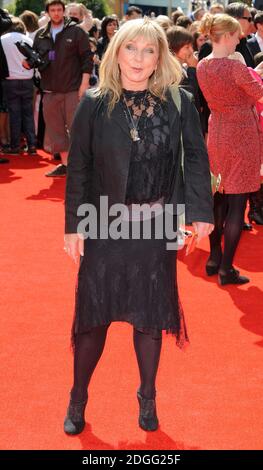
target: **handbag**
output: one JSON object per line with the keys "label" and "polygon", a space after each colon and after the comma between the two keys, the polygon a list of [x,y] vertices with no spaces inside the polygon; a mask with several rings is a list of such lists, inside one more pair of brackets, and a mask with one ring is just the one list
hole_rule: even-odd
{"label": "handbag", "polygon": [[[179,87],[171,86],[170,89],[173,101],[179,113],[179,114],[181,118],[181,97],[179,89]],[[221,174],[215,175],[210,171],[211,179],[211,183],[212,193],[215,194],[215,192],[221,192],[224,190],[221,186]],[[182,130],[180,135],[181,149],[181,163],[180,161],[183,178],[184,181],[184,154],[183,141]]]}
{"label": "handbag", "polygon": [[210,171],[211,179],[211,184],[213,196],[216,192],[223,192],[223,188],[221,188],[221,176],[220,172],[217,176],[215,175]]}

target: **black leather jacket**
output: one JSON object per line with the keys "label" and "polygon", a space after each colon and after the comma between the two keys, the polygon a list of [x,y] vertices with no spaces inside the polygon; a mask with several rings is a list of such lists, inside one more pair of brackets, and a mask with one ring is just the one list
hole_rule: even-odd
{"label": "black leather jacket", "polygon": [[[78,107],[73,124],[71,134],[71,143],[69,155],[66,191],[66,233],[76,233],[78,224],[82,218],[77,216],[78,207],[84,203],[92,203],[99,209],[99,196],[107,195],[109,199],[109,207],[116,203],[125,204],[126,189],[131,151],[131,140],[128,126],[120,103],[117,103],[109,118],[107,107],[108,97],[102,98],[94,97],[92,91],[88,91]],[[169,91],[167,93],[170,136],[176,171],[172,193],[166,202],[175,204],[185,202],[187,223],[198,221],[213,223],[213,207],[209,166],[207,153],[200,126],[200,120],[191,95],[181,88],[182,111],[180,116]],[[180,141],[181,129],[182,129],[184,149],[184,184],[182,184],[180,157]]]}
{"label": "black leather jacket", "polygon": [[[39,68],[41,75],[41,89],[61,93],[66,93],[78,90],[81,83],[83,73],[91,74],[93,67],[92,55],[89,44],[88,36],[75,22],[70,19],[64,18],[64,27],[62,31],[56,35],[56,39],[54,43],[50,29],[51,25],[50,21],[47,26],[37,31],[34,41],[33,47],[39,54],[46,64]],[[53,50],[55,60],[49,60],[49,52]]]}

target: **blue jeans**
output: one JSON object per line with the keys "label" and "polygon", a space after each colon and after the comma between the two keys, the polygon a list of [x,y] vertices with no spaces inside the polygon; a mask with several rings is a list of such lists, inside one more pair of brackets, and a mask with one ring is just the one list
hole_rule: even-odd
{"label": "blue jeans", "polygon": [[11,145],[12,148],[20,148],[21,131],[25,134],[27,141],[29,147],[34,147],[36,143],[35,129],[33,111],[33,79],[20,80],[4,80],[3,85],[6,95],[9,112],[10,123]]}

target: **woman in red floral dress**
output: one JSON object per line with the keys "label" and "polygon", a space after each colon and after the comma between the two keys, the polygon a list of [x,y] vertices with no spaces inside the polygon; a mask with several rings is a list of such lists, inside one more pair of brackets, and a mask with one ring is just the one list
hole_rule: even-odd
{"label": "woman in red floral dress", "polygon": [[[210,255],[206,267],[207,275],[219,274],[219,281],[220,285],[231,284],[244,284],[250,280],[242,275],[233,267],[233,260],[240,238],[248,193],[256,191],[260,188],[261,161],[263,154],[262,144],[263,140],[254,106],[257,101],[263,102],[263,86],[251,77],[247,67],[237,60],[228,59],[228,56],[234,52],[241,34],[240,24],[236,19],[224,14],[214,16],[206,14],[201,23],[201,33],[210,35],[213,46],[213,52],[198,64],[197,75],[199,85],[208,103],[211,113],[209,122],[208,143],[208,151],[211,170],[214,175],[221,175],[221,186],[222,192],[216,192],[214,198],[215,229],[210,236]],[[224,251],[221,242],[224,229]]]}

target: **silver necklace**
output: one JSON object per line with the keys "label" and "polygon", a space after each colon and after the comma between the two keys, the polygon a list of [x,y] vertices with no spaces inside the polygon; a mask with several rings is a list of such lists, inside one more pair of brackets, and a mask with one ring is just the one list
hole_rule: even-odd
{"label": "silver necklace", "polygon": [[[141,117],[143,113],[143,109],[141,113],[141,114],[135,123],[129,108],[127,104],[125,96],[123,94],[123,100],[126,106],[129,115],[129,119],[126,112],[126,110],[124,110],[124,113],[126,118],[128,122],[131,126],[130,129],[130,133],[131,137],[134,142],[139,141],[140,141],[140,139],[138,131],[138,125]],[[148,90],[146,92],[141,106],[143,107],[145,102]]]}

